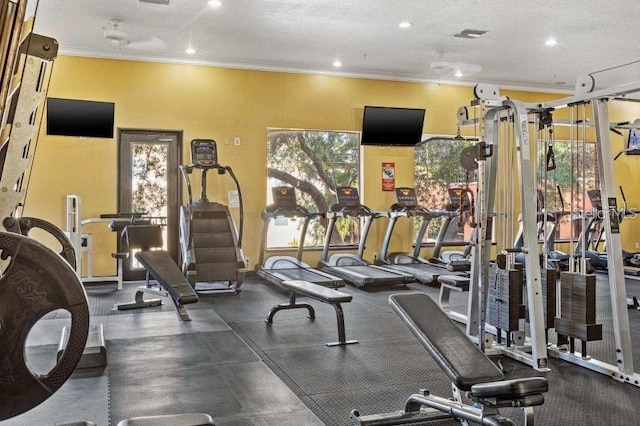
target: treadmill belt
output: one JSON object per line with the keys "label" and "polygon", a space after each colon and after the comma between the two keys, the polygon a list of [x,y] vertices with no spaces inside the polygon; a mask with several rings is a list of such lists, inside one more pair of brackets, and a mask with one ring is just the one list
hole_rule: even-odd
{"label": "treadmill belt", "polygon": [[391,269],[410,274],[423,284],[438,283],[437,279],[441,275],[447,274],[447,271],[443,271],[442,268],[439,268],[432,265],[421,263],[407,263],[405,264],[397,264],[385,265],[385,267]]}

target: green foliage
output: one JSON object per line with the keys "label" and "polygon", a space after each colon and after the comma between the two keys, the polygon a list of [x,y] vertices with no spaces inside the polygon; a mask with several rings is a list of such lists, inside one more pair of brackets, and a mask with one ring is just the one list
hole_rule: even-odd
{"label": "green foliage", "polygon": [[[594,143],[585,143],[583,152],[583,145],[574,144],[573,151],[569,141],[554,141],[553,146],[556,168],[547,172],[546,199],[546,208],[551,211],[562,210],[562,204],[556,186],[560,186],[565,209],[568,209],[573,194],[573,204],[577,204],[577,208],[583,209],[583,191],[599,188],[596,150]],[[542,166],[538,171],[538,181],[541,182],[540,189],[544,189],[542,184],[544,177],[544,170]],[[540,164],[546,164],[546,161],[541,161]]]}
{"label": "green foliage", "polygon": [[[283,185],[291,185],[297,188],[298,203],[312,211],[326,212],[328,206],[335,203],[334,190],[336,186],[349,186],[358,187],[359,165],[359,135],[354,132],[343,132],[279,129],[269,129],[267,136],[267,167],[279,171],[276,177],[272,176],[268,185],[268,191],[272,186]],[[313,246],[322,245],[324,238],[324,227],[320,220],[311,221],[304,245]],[[343,220],[338,222],[336,228],[340,239],[339,243],[349,243],[360,238],[358,232],[353,232],[353,228],[358,229],[357,222],[350,219],[351,224],[345,224]]]}
{"label": "green foliage", "polygon": [[167,196],[167,150],[166,146],[155,144],[132,144],[132,206],[133,212],[142,212],[147,213],[152,216],[166,216]]}
{"label": "green foliage", "polygon": [[[416,193],[420,204],[431,210],[441,210],[449,201],[447,190],[452,184],[464,185],[468,182],[474,182],[476,178],[475,173],[467,175],[460,162],[460,155],[465,148],[472,146],[475,142],[462,139],[443,138],[439,139],[434,138],[415,148],[415,173],[414,177]],[[426,239],[435,239],[444,219],[436,218],[429,223]],[[415,223],[416,233],[420,223]]]}

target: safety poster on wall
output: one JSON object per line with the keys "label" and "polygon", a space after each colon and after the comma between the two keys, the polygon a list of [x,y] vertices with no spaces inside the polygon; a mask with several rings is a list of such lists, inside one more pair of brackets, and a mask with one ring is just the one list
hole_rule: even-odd
{"label": "safety poster on wall", "polygon": [[382,191],[395,191],[395,163],[386,163],[382,162]]}

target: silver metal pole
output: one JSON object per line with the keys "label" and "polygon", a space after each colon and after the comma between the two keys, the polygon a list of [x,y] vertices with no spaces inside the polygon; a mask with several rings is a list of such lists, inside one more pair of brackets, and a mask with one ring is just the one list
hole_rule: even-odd
{"label": "silver metal pole", "polygon": [[533,363],[532,367],[539,370],[544,370],[548,369],[542,295],[537,228],[536,198],[532,189],[535,185],[534,178],[534,170],[532,166],[527,109],[523,103],[519,101],[506,100],[504,104],[513,110],[516,141],[516,149],[518,153],[518,165],[521,189],[520,193],[523,227],[523,250],[526,261],[526,283],[528,307],[530,320],[531,344]]}
{"label": "silver metal pole", "polygon": [[612,316],[616,346],[617,365],[619,370],[627,374],[632,374],[634,370],[629,321],[626,299],[626,286],[623,269],[623,263],[616,194],[615,180],[613,170],[613,159],[610,141],[608,106],[608,99],[595,99],[593,103],[597,144],[596,143],[599,176],[604,217],[603,221],[607,244],[608,276],[611,296]]}

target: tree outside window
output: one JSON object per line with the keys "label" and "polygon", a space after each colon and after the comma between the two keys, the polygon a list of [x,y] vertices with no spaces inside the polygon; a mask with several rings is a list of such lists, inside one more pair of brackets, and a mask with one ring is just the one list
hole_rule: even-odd
{"label": "tree outside window", "polygon": [[[553,151],[555,159],[555,169],[547,171],[547,180],[546,189],[543,183],[544,168],[540,167],[538,174],[539,188],[545,191],[545,207],[548,212],[565,212],[565,214],[558,214],[560,221],[556,231],[556,240],[569,240],[571,236],[575,241],[580,234],[583,212],[593,210],[589,197],[584,195],[588,190],[599,189],[599,183],[597,163],[597,156],[595,143],[576,144],[572,147],[570,141],[556,139],[553,143]],[[546,166],[546,159],[540,162],[541,166]],[[571,201],[573,201],[573,208],[569,213]]]}
{"label": "tree outside window", "polygon": [[[267,202],[271,204],[271,187],[286,185],[296,187],[297,202],[311,211],[325,212],[336,202],[335,191],[336,186],[359,186],[359,132],[326,131],[270,128],[267,132]],[[267,248],[297,246],[301,222],[288,219],[281,219],[271,226],[267,239]],[[351,218],[342,218],[337,222],[331,245],[349,245],[358,244],[360,236],[359,222]],[[324,243],[325,224],[323,219],[311,221],[305,241],[305,246],[320,246]]]}
{"label": "tree outside window", "polygon": [[[415,173],[414,177],[416,193],[420,205],[430,210],[443,210],[450,202],[448,189],[454,187],[464,187],[468,185],[473,192],[475,190],[476,173],[467,174],[460,164],[460,153],[466,148],[476,143],[466,139],[447,136],[427,138],[425,142],[418,145],[415,150]],[[469,225],[469,220],[465,221],[464,226],[459,227],[456,218],[450,227],[454,235],[446,239],[461,242],[467,240],[472,229]],[[434,242],[445,218],[435,218],[430,223],[423,242]],[[419,227],[418,222],[414,226]]]}

